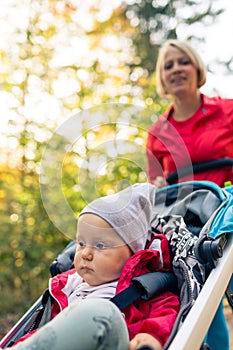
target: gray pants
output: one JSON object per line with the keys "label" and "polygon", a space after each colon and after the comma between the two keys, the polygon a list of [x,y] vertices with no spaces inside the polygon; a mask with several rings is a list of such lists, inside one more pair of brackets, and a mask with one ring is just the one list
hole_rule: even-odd
{"label": "gray pants", "polygon": [[33,335],[23,342],[16,345],[13,349],[18,350],[77,350],[128,350],[129,337],[127,328],[123,317],[119,309],[110,301],[102,299],[89,299],[81,302],[72,304],[51,321],[40,329]]}

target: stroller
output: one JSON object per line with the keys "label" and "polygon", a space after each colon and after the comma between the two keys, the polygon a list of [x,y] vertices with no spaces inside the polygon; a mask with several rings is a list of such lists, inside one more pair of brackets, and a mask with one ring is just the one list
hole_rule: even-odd
{"label": "stroller", "polygon": [[[119,294],[114,302],[122,309],[137,298],[141,297],[145,299],[165,290],[178,290],[181,301],[181,308],[171,335],[164,347],[165,350],[187,350],[210,349],[204,343],[204,339],[221,300],[225,292],[231,308],[233,304],[233,295],[231,289],[227,287],[233,271],[233,185],[223,189],[213,183],[206,181],[192,181],[169,186],[156,191],[155,208],[155,214],[151,230],[156,233],[162,233],[166,235],[170,243],[173,260],[173,271],[166,273],[156,272],[137,277],[128,289],[124,291],[124,298]],[[48,322],[50,318],[51,300],[48,290],[45,292],[0,342],[0,348],[11,347],[19,338],[30,331],[39,327]],[[49,268],[52,276],[72,268],[76,245],[73,240],[56,259]],[[154,282],[153,273],[162,275],[156,275],[156,286]],[[185,228],[181,225],[185,224]]]}

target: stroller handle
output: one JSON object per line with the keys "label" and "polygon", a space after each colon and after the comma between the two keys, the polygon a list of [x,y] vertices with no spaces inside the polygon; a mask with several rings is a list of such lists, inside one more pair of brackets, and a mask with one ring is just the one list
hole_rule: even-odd
{"label": "stroller handle", "polygon": [[184,167],[172,173],[167,176],[166,180],[169,184],[173,184],[174,182],[178,180],[179,177],[183,177],[187,175],[189,175],[193,173],[195,174],[203,171],[217,169],[223,167],[229,166],[233,166],[233,159],[231,158],[223,158],[219,159],[196,163],[194,163],[190,166]]}

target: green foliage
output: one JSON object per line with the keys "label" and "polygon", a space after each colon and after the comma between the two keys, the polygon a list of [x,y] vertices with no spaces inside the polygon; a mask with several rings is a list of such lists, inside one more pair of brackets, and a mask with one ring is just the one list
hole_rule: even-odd
{"label": "green foliage", "polygon": [[[2,166],[0,178],[1,188],[0,212],[1,218],[1,230],[0,235],[1,245],[0,260],[1,258],[0,273],[1,278],[0,283],[1,296],[4,295],[4,302],[2,306],[2,314],[14,308],[25,309],[35,298],[37,294],[42,292],[49,276],[48,267],[58,251],[63,248],[66,241],[62,235],[57,231],[49,220],[46,214],[41,201],[38,185],[38,177],[35,173],[16,169],[7,168]],[[9,289],[11,292],[9,296]]]}

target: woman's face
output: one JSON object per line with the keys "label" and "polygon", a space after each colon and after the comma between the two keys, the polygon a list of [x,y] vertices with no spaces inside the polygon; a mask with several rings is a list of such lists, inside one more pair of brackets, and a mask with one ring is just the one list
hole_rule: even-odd
{"label": "woman's face", "polygon": [[171,46],[166,53],[161,75],[162,80],[166,93],[174,97],[181,97],[184,92],[187,97],[187,93],[191,95],[198,90],[198,81],[197,70],[188,56],[183,52],[177,48]]}

